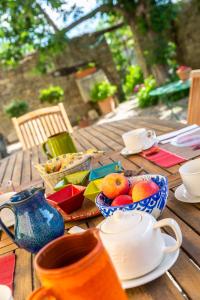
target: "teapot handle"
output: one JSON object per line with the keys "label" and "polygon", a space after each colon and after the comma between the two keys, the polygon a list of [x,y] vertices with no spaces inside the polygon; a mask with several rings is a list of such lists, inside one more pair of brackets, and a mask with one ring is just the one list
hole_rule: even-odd
{"label": "teapot handle", "polygon": [[[13,242],[17,244],[15,240],[15,236],[14,235],[7,227],[3,222],[1,219],[1,216],[0,219],[0,226],[5,233],[13,240]],[[0,213],[2,209],[7,208],[11,210],[15,216],[15,220],[17,223],[15,209],[8,203],[5,204],[1,206],[0,207]]]}
{"label": "teapot handle", "polygon": [[170,218],[166,218],[166,219],[161,220],[155,223],[154,225],[154,229],[166,226],[170,227],[174,231],[176,238],[176,244],[172,246],[169,246],[164,248],[164,252],[171,253],[169,252],[173,252],[180,248],[180,247],[182,243],[182,234],[179,226],[177,222],[174,220]]}

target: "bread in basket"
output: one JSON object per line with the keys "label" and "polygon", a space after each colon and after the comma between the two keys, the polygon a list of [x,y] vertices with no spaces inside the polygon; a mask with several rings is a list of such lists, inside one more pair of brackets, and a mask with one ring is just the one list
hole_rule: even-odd
{"label": "bread in basket", "polygon": [[35,167],[38,171],[40,175],[47,185],[53,190],[54,186],[67,175],[74,173],[79,171],[88,170],[90,169],[91,159],[92,156],[88,154],[80,153],[71,153],[67,154],[64,154],[50,160],[49,160],[45,163],[40,164],[36,164]]}

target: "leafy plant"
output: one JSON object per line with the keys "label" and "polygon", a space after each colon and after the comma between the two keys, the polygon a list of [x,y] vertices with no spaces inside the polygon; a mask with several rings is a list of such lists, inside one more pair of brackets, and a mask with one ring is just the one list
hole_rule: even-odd
{"label": "leafy plant", "polygon": [[125,78],[125,82],[123,86],[124,93],[127,95],[131,95],[133,92],[136,85],[143,83],[144,80],[143,75],[141,68],[137,65],[133,66],[131,66],[128,68],[128,72]]}
{"label": "leafy plant", "polygon": [[50,86],[50,87],[46,89],[40,90],[40,93],[39,98],[42,103],[45,102],[47,102],[51,104],[56,104],[64,100],[63,99],[64,92],[62,88],[58,86]]}
{"label": "leafy plant", "polygon": [[113,85],[106,81],[102,81],[95,84],[91,90],[90,94],[92,103],[93,102],[96,102],[101,101],[109,97],[114,95],[117,90],[117,87],[114,85]]}
{"label": "leafy plant", "polygon": [[156,88],[156,80],[152,77],[154,76],[150,76],[144,80],[144,85],[139,91],[137,94],[138,104],[140,108],[143,108],[148,107],[154,105],[156,105],[158,102],[158,97],[154,96],[150,96],[150,92],[154,89]]}
{"label": "leafy plant", "polygon": [[18,117],[28,112],[29,107],[27,102],[23,100],[14,100],[4,108],[4,112],[9,118]]}

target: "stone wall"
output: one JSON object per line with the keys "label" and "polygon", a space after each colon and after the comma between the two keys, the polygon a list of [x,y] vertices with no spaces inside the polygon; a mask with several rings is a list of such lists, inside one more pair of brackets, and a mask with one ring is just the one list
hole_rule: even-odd
{"label": "stone wall", "polygon": [[[64,104],[68,115],[72,124],[76,124],[77,120],[84,116],[87,116],[88,110],[91,109],[91,105],[83,102],[73,74],[68,76],[58,77],[54,77],[51,75],[39,75],[34,73],[33,70],[37,61],[37,55],[33,55],[27,57],[20,65],[17,69],[10,71],[0,71],[0,102],[1,106],[0,113],[0,133],[3,133],[7,137],[10,142],[17,139],[11,121],[3,114],[3,107],[14,99],[20,99],[25,100],[29,103],[30,111],[42,107],[49,106],[49,103],[41,104],[38,98],[40,88],[41,89],[46,88],[50,85],[60,85],[64,90]],[[119,78],[113,62],[111,54],[104,37],[98,38],[93,35],[85,35],[80,38],[76,38],[70,41],[66,47],[65,51],[55,60],[56,68],[63,67],[69,67],[73,65],[87,61],[95,61],[103,69],[110,81],[116,84],[119,84]]]}
{"label": "stone wall", "polygon": [[177,26],[176,37],[177,41],[176,42],[178,46],[177,51],[178,52],[177,59],[179,63],[184,64],[190,66],[194,69],[200,69],[200,0],[190,0],[192,1],[184,0],[183,3],[183,9],[179,15],[177,19]]}

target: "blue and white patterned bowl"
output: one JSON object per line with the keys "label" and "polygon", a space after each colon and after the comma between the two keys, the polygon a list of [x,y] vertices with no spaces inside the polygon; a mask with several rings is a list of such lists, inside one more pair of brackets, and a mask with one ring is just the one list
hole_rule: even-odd
{"label": "blue and white patterned bowl", "polygon": [[143,175],[134,177],[130,177],[128,181],[133,182],[144,180],[151,180],[153,181],[159,186],[160,190],[156,193],[149,197],[137,202],[121,206],[110,206],[112,200],[108,199],[103,193],[98,194],[96,198],[96,205],[99,209],[104,217],[107,217],[111,215],[117,210],[124,210],[122,211],[131,210],[138,210],[143,211],[149,213],[155,217],[157,219],[162,213],[165,207],[167,202],[168,192],[168,179],[165,177],[161,175],[153,175],[149,174],[147,175]]}

